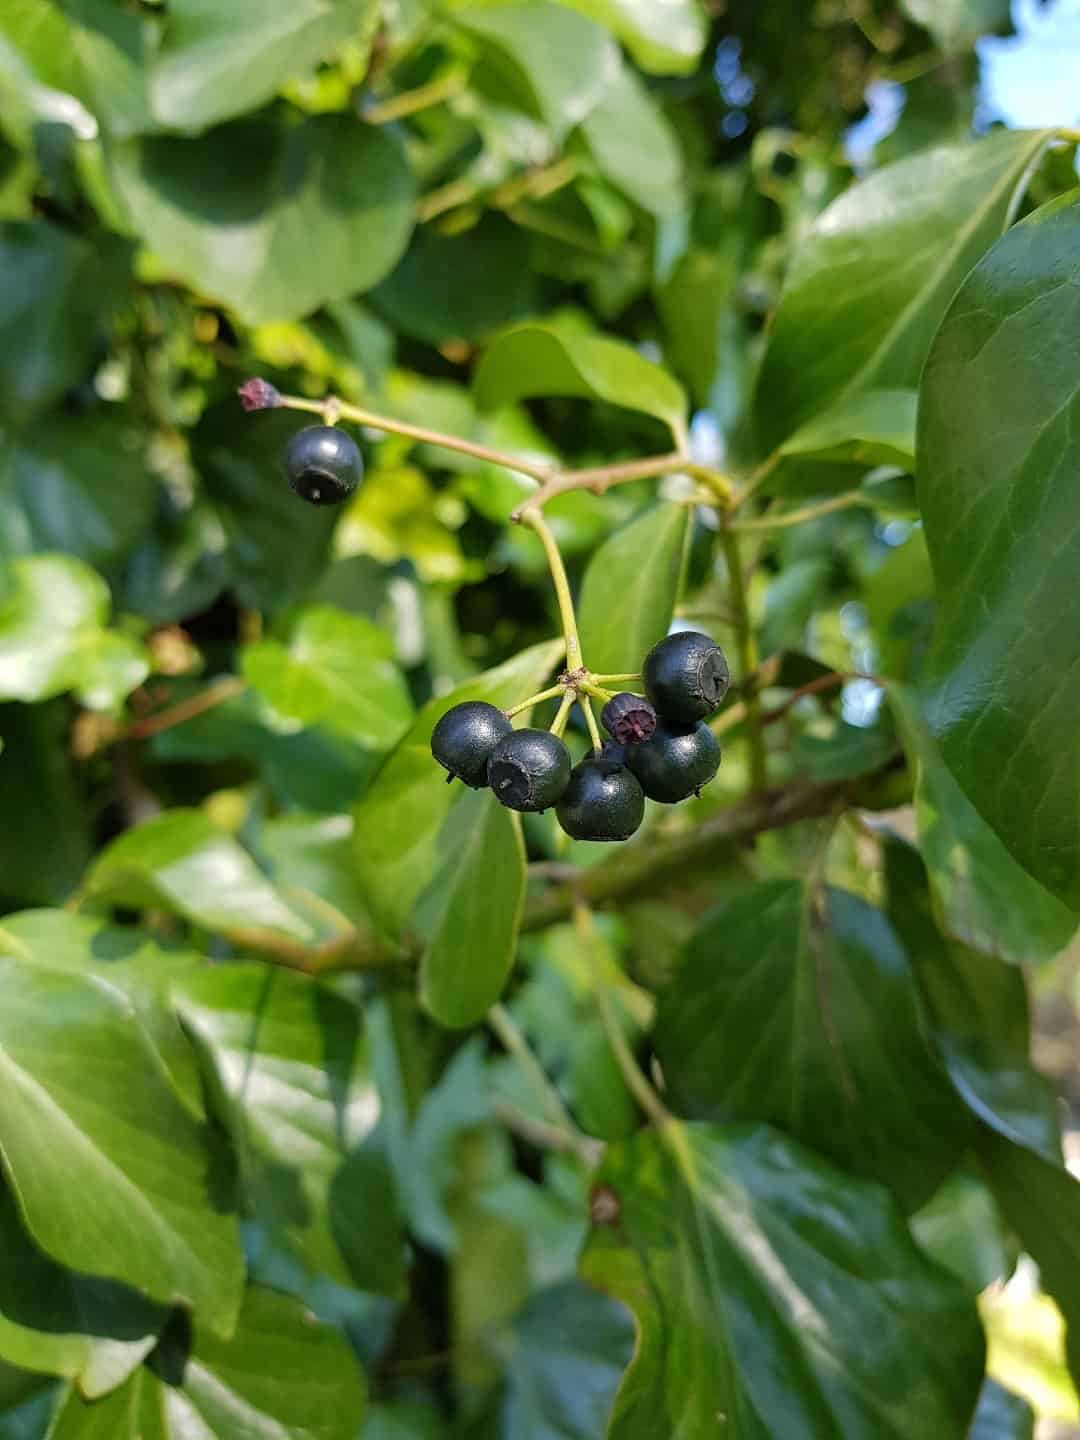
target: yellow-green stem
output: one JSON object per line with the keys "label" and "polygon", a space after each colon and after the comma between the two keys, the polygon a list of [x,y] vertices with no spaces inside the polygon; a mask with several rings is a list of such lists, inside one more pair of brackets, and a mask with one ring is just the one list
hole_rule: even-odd
{"label": "yellow-green stem", "polygon": [[583,712],[594,750],[598,754],[602,751],[603,743],[589,697],[585,694],[578,694],[578,700]]}
{"label": "yellow-green stem", "polygon": [[504,712],[507,719],[511,719],[542,702],[561,697],[565,695],[565,688],[562,684],[558,684],[531,696]]}
{"label": "yellow-green stem", "polygon": [[406,91],[373,104],[364,111],[363,117],[369,124],[382,125],[421,111],[461,94],[467,86],[467,75],[460,71],[455,71],[414,89]]}
{"label": "yellow-green stem", "polygon": [[638,673],[625,673],[623,674],[594,674],[590,677],[594,683],[601,686],[638,682],[642,681],[642,675]]}
{"label": "yellow-green stem", "polygon": [[574,691],[566,689],[558,711],[550,727],[551,733],[561,738],[565,730],[569,715],[575,700]]}
{"label": "yellow-green stem", "polygon": [[566,648],[566,668],[571,672],[581,668],[583,662],[575,612],[567,574],[555,538],[542,513],[538,510],[528,510],[522,518],[522,522],[534,530],[543,545],[556,594]]}
{"label": "yellow-green stem", "polygon": [[751,790],[756,792],[767,787],[767,765],[760,699],[755,687],[755,675],[759,661],[737,535],[729,528],[723,528],[721,534],[729,578],[729,595],[736,640],[739,679],[744,688],[750,764]]}
{"label": "yellow-green stem", "polygon": [[872,504],[868,497],[857,491],[818,503],[773,515],[767,515],[744,521],[730,521],[727,529],[741,533],[764,532],[791,527],[814,520],[831,513],[858,506],[864,507]]}

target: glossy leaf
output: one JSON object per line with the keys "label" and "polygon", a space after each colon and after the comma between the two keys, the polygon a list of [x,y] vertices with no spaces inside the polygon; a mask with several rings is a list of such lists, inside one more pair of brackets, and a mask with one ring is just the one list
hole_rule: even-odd
{"label": "glossy leaf", "polygon": [[561,642],[549,642],[529,648],[504,665],[469,680],[425,706],[364,795],[355,812],[355,851],[358,876],[374,917],[387,934],[399,938],[408,927],[415,903],[430,885],[446,853],[440,835],[458,797],[430,753],[430,737],[436,723],[454,705],[473,698],[506,709],[540,689],[561,657]]}
{"label": "glossy leaf", "polygon": [[87,708],[112,709],[145,679],[150,669],[142,645],[123,634],[103,630],[110,608],[109,589],[100,576],[81,561],[58,554],[29,557],[11,562],[12,591],[0,600],[0,700],[40,701],[73,689]]}
{"label": "glossy leaf", "polygon": [[287,644],[271,638],[247,647],[243,656],[244,674],[282,721],[296,726],[319,725],[373,749],[387,749],[397,741],[412,719],[412,706],[403,677],[394,662],[392,638],[369,620],[327,606],[314,606],[300,612]]}
{"label": "glossy leaf", "polygon": [[682,204],[683,162],[678,140],[656,102],[631,68],[622,66],[582,124],[582,132],[600,172],[646,211],[659,215],[671,214]]}
{"label": "glossy leaf", "polygon": [[884,915],[849,893],[832,889],[818,902],[797,882],[777,881],[753,887],[714,912],[688,944],[674,980],[661,994],[654,1042],[675,1103],[683,1114],[720,1121],[763,1121],[780,1127],[845,1167],[888,1184],[910,1209],[924,1202],[950,1167],[966,1132],[965,1118],[924,1035],[920,999],[907,958]]}
{"label": "glossy leaf", "polygon": [[[726,1131],[704,1125],[670,1126],[665,1140],[650,1131],[609,1149],[593,1186],[594,1225],[582,1259],[583,1276],[633,1309],[639,1332],[635,1355],[620,1389],[608,1435],[614,1440],[653,1440],[660,1435],[708,1435],[720,1420],[737,1440],[841,1440],[927,1440],[964,1440],[982,1376],[983,1341],[974,1305],[955,1281],[920,1255],[893,1205],[877,1186],[843,1175],[768,1129]],[[614,1210],[612,1224],[596,1223]]]}
{"label": "glossy leaf", "polygon": [[1044,133],[1000,131],[973,144],[944,146],[898,161],[851,187],[824,211],[798,250],[780,300],[759,383],[755,406],[762,448],[773,449],[816,415],[864,390],[915,387],[934,334],[961,280],[1007,226],[1029,167],[1045,141]]}
{"label": "glossy leaf", "polygon": [[152,73],[150,92],[154,116],[164,125],[184,131],[200,130],[255,108],[272,97],[285,80],[307,74],[362,29],[371,8],[369,0],[244,0],[221,7],[212,0],[175,0],[169,6]]}
{"label": "glossy leaf", "polygon": [[475,375],[475,393],[481,409],[496,409],[530,397],[563,395],[587,397],[648,414],[666,423],[677,436],[685,425],[686,398],[681,388],[668,373],[623,342],[589,334],[572,334],[548,325],[530,324],[506,332],[487,349]]}
{"label": "glossy leaf", "polygon": [[282,935],[303,943],[315,940],[315,928],[287,903],[239,843],[198,810],[175,808],[122,834],[99,855],[86,880],[87,895],[133,908],[164,908],[206,929]]}
{"label": "glossy leaf", "polygon": [[583,582],[579,610],[579,629],[585,661],[595,673],[638,673],[649,650],[667,634],[676,603],[689,515],[687,506],[661,503],[648,509],[613,534],[593,553]]}
{"label": "glossy leaf", "polygon": [[959,52],[970,46],[975,39],[1006,24],[1009,18],[1009,0],[901,0],[902,7],[911,18],[928,29],[940,46],[948,52]]}
{"label": "glossy leaf", "polygon": [[124,1387],[96,1405],[88,1405],[70,1390],[61,1401],[49,1432],[49,1440],[187,1440],[196,1435],[202,1440],[355,1440],[365,1412],[365,1385],[348,1342],[339,1332],[318,1323],[297,1301],[267,1290],[250,1289],[233,1339],[221,1342],[197,1325],[193,1343],[189,1348],[178,1325],[149,1365],[138,1371]]}
{"label": "glossy leaf", "polygon": [[946,762],[970,800],[1024,867],[1074,909],[1080,908],[1080,830],[1075,822],[1080,793],[1080,764],[1070,738],[1073,712],[1079,696],[1080,631],[1062,598],[1071,585],[1076,561],[1074,471],[1079,451],[1072,418],[1080,389],[1080,300],[1075,283],[1080,203],[1048,207],[1000,241],[961,288],[934,344],[921,388],[919,496],[938,597],[938,621],[927,681],[927,715]]}
{"label": "glossy leaf", "polygon": [[221,1117],[236,1149],[248,1206],[262,1223],[280,1232],[313,1273],[369,1291],[395,1293],[401,1287],[403,1247],[393,1189],[384,1159],[370,1141],[380,1111],[370,1072],[362,1013],[346,999],[295,974],[246,963],[203,970],[176,987],[176,1003],[183,1022],[207,1056],[225,1105]]}
{"label": "glossy leaf", "polygon": [[0,372],[0,422],[17,426],[47,409],[69,389],[86,378],[100,350],[106,330],[121,299],[127,281],[130,255],[128,246],[115,239],[96,244],[41,220],[0,225]]}
{"label": "glossy leaf", "polygon": [[920,849],[929,871],[942,926],[947,934],[976,949],[1018,963],[1051,959],[1065,947],[1077,929],[1077,916],[1022,869],[961,790],[944,763],[937,745],[927,730],[917,695],[903,685],[890,685],[888,694],[911,761],[917,772],[915,804]]}
{"label": "glossy leaf", "polygon": [[[914,389],[871,389],[847,396],[803,425],[783,443],[779,451],[784,457],[847,462],[866,468],[886,464],[912,468],[914,464],[917,394]],[[783,488],[774,480],[770,489]]]}
{"label": "glossy leaf", "polygon": [[[74,1270],[122,1282],[163,1303],[188,1302],[214,1328],[227,1333],[235,1323],[244,1273],[238,1233],[209,1135],[179,1101],[129,1002],[120,991],[101,979],[42,969],[8,958],[0,959],[0,1156],[23,1220],[34,1242],[49,1256]],[[95,1224],[85,1224],[91,1198]]]}
{"label": "glossy leaf", "polygon": [[707,25],[704,10],[696,0],[562,0],[579,11],[611,29],[644,71],[660,75],[685,73],[694,69],[707,39]]}
{"label": "glossy leaf", "polygon": [[515,4],[494,4],[454,11],[454,22],[466,29],[496,73],[509,98],[544,122],[557,140],[582,121],[597,102],[618,65],[618,50],[602,27],[550,0],[521,0]]}
{"label": "glossy leaf", "polygon": [[11,904],[50,904],[63,902],[76,888],[93,850],[91,818],[85,797],[67,751],[70,721],[65,702],[57,701],[44,705],[5,705],[0,708],[0,814],[20,817],[20,824],[0,826],[0,894]]}
{"label": "glossy leaf", "polygon": [[501,995],[512,963],[525,886],[525,852],[517,820],[486,791],[468,791],[458,797],[438,834],[437,867],[428,888],[417,899],[412,922],[426,943],[420,974],[420,996],[432,1015],[446,1026],[463,1027],[478,1022]]}
{"label": "glossy leaf", "polygon": [[371,288],[391,270],[405,248],[413,223],[413,184],[399,143],[384,131],[342,116],[323,116],[290,126],[270,117],[240,120],[198,139],[150,138],[118,145],[112,156],[112,176],[136,231],[166,266],[198,291],[228,305],[247,323],[298,318],[326,303]]}

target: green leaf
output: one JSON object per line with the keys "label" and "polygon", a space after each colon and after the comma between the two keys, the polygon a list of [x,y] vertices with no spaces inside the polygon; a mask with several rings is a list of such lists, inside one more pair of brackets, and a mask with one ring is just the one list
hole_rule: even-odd
{"label": "green leaf", "polygon": [[0,708],[0,814],[20,817],[18,825],[0,825],[0,903],[19,905],[61,903],[76,887],[92,852],[92,826],[88,805],[70,758],[70,715],[64,701],[43,705],[7,705]]}
{"label": "green leaf", "polygon": [[120,633],[103,630],[110,607],[109,589],[103,579],[82,561],[60,555],[43,555],[14,560],[9,567],[14,591],[0,600],[0,700],[40,701],[73,689],[87,708],[113,709],[150,673],[144,650],[138,642]]}
{"label": "green leaf", "polygon": [[78,1275],[54,1263],[35,1247],[22,1228],[13,1199],[5,1186],[0,1186],[0,1357],[30,1370],[74,1380],[81,1392],[91,1398],[107,1392],[123,1382],[155,1344],[168,1312],[114,1282]]}
{"label": "green leaf", "polygon": [[583,653],[590,668],[598,673],[639,673],[648,651],[667,634],[676,603],[689,514],[687,506],[661,503],[648,509],[614,533],[594,553],[584,576],[579,611],[579,628]]}
{"label": "green leaf", "polygon": [[495,340],[486,352],[475,374],[475,392],[480,408],[491,410],[536,396],[574,396],[590,398],[651,415],[668,425],[677,439],[684,432],[687,403],[682,387],[665,371],[623,342],[589,334],[572,334],[549,325],[531,324],[514,328]]}
{"label": "green leaf", "polygon": [[963,277],[1008,225],[1031,163],[1047,140],[1046,132],[998,132],[974,143],[941,147],[903,159],[849,188],[823,212],[798,250],[780,300],[758,386],[756,408],[759,437],[765,449],[773,449],[819,413],[865,390],[911,388],[917,383],[935,331]]}
{"label": "green leaf", "polygon": [[896,1440],[964,1440],[982,1376],[984,1347],[975,1307],[958,1284],[919,1253],[894,1206],[877,1186],[841,1174],[768,1129],[725,1131],[708,1126],[671,1124],[663,1137],[648,1131],[608,1150],[593,1187],[594,1225],[581,1262],[584,1278],[630,1306],[638,1323],[638,1344],[617,1398],[609,1440],[656,1440],[656,1436],[706,1436],[722,1424],[736,1440],[880,1440],[885,1433]]}
{"label": "green leaf", "polygon": [[[544,122],[557,141],[586,117],[601,96],[618,64],[618,50],[604,28],[550,0],[521,0],[511,5],[498,3],[453,11],[454,22],[469,32],[491,70],[498,98],[506,100]],[[483,71],[474,80],[484,87]]]}
{"label": "green leaf", "polygon": [[901,684],[890,684],[887,692],[913,768],[917,771],[915,806],[920,848],[928,868],[942,929],[950,936],[978,950],[1018,963],[1051,959],[1065,947],[1077,929],[1078,917],[1019,866],[965,795],[944,763],[937,745],[928,731],[916,693]]}
{"label": "green leaf", "polygon": [[708,35],[707,21],[699,0],[562,0],[609,29],[626,47],[639,67],[647,72],[661,75],[686,73],[695,69]]}
{"label": "green leaf", "polygon": [[805,733],[798,734],[790,750],[793,765],[815,780],[825,782],[853,778],[879,770],[896,756],[899,747],[891,724],[879,722],[867,727],[851,725],[841,719],[828,736]]}
{"label": "green leaf", "polygon": [[286,80],[307,75],[341,45],[361,33],[372,7],[371,0],[243,0],[223,7],[212,0],[171,0],[149,83],[154,116],[164,125],[184,131],[197,131],[256,108],[272,97]]}
{"label": "green leaf", "polygon": [[518,821],[488,792],[470,790],[460,795],[439,831],[436,847],[436,869],[428,888],[418,897],[412,923],[427,942],[420,970],[420,996],[431,1014],[444,1025],[460,1028],[479,1022],[501,993],[512,965],[525,886],[525,852]]}
{"label": "green leaf", "polygon": [[129,246],[113,237],[101,237],[94,243],[40,220],[0,224],[0,272],[5,280],[0,291],[0,422],[17,426],[40,414],[86,377],[102,347],[103,336],[127,287],[130,258]]}
{"label": "green leaf", "polygon": [[849,1170],[883,1181],[911,1210],[925,1201],[953,1164],[968,1127],[926,1038],[919,994],[906,957],[884,914],[854,896],[832,888],[817,901],[798,882],[778,881],[754,886],[712,913],[686,947],[681,968],[659,998],[655,1045],[676,1107],[696,1119],[761,1121],[779,1126]]}
{"label": "green leaf", "polygon": [[986,1379],[968,1440],[1035,1440],[1035,1416],[1029,1404],[991,1379]]}
{"label": "green leaf", "polygon": [[365,1386],[350,1346],[340,1333],[319,1323],[296,1301],[264,1289],[249,1289],[234,1338],[221,1342],[197,1325],[190,1349],[181,1335],[168,1336],[150,1366],[140,1369],[124,1387],[96,1405],[88,1405],[69,1390],[57,1409],[47,1440],[195,1440],[317,1440],[356,1440],[365,1412]]}
{"label": "green leaf", "polygon": [[644,209],[659,216],[671,214],[684,203],[683,160],[678,141],[659,106],[630,67],[623,65],[583,122],[582,132],[600,172]]}
{"label": "green leaf", "polygon": [[218,827],[200,810],[175,808],[123,833],[100,853],[85,881],[86,896],[119,905],[143,909],[163,908],[212,931],[233,931],[258,936],[280,935],[302,943],[313,943],[317,938],[314,926],[286,902],[237,841]]}
{"label": "green leaf", "polygon": [[954,1274],[965,1286],[973,1298],[979,1296],[988,1286],[1007,1279],[1015,1265],[1015,1256],[1000,1215],[987,1187],[971,1174],[958,1171],[949,1176],[930,1201],[910,1218],[910,1229],[919,1246],[944,1269]]}
{"label": "green leaf", "polygon": [[1067,603],[1078,557],[1074,476],[1080,450],[1072,419],[1080,390],[1080,294],[1074,282],[1080,203],[1049,207],[1005,236],[968,278],[955,300],[931,351],[920,394],[919,495],[938,596],[938,621],[926,684],[928,718],[946,763],[971,802],[1027,870],[1074,909],[1080,909],[1080,767],[1072,737],[1072,717],[1080,696],[1080,629]]}
{"label": "green leaf", "polygon": [[440,835],[457,797],[430,753],[430,736],[441,715],[464,700],[482,700],[506,709],[539,690],[562,655],[562,642],[550,641],[525,650],[504,665],[469,680],[426,705],[385,763],[355,809],[355,848],[357,873],[374,918],[387,935],[397,938],[407,929],[416,902],[431,883],[445,855]]}
{"label": "green leaf", "polygon": [[901,0],[902,9],[914,20],[929,30],[941,48],[952,54],[969,48],[980,35],[998,29],[1009,21],[1009,0]]}
{"label": "green leaf", "polygon": [[401,673],[393,661],[393,643],[389,636],[371,621],[328,606],[311,606],[297,617],[287,645],[275,640],[265,640],[246,647],[242,657],[244,675],[282,721],[298,726],[321,725],[369,748],[384,749],[393,745],[407,728],[414,711]]}
{"label": "green leaf", "polygon": [[[913,389],[871,389],[850,394],[803,425],[779,447],[783,457],[857,464],[867,469],[877,465],[897,465],[909,469],[914,467],[917,394]],[[781,489],[774,480],[770,489]]]}
{"label": "green leaf", "polygon": [[248,1208],[262,1224],[281,1232],[312,1273],[368,1291],[393,1294],[402,1288],[403,1239],[387,1163],[370,1139],[380,1111],[373,1089],[362,1014],[350,1001],[295,974],[253,963],[203,969],[173,989],[180,1018],[208,1057],[222,1102],[222,1118],[237,1152]]}
{"label": "green leaf", "polygon": [[300,318],[324,304],[371,288],[393,268],[406,246],[413,222],[413,182],[400,144],[390,133],[344,116],[321,116],[292,125],[270,115],[234,122],[197,139],[162,137],[125,142],[112,151],[112,178],[140,237],[167,267],[196,290],[231,307],[246,323]]}
{"label": "green leaf", "polygon": [[[227,1210],[209,1134],[179,1101],[126,996],[103,979],[47,970],[2,957],[0,977],[0,1157],[29,1235],[44,1252],[68,1268],[128,1284],[157,1302],[190,1304],[210,1326],[227,1334],[235,1322],[244,1278],[236,1218]],[[95,1223],[86,1224],[89,1206]]]}

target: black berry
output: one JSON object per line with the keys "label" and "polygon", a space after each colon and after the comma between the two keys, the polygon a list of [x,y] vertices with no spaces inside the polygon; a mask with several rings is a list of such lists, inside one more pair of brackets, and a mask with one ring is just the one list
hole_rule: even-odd
{"label": "black berry", "polygon": [[644,662],[643,673],[647,695],[664,721],[675,725],[689,725],[710,715],[718,708],[730,685],[729,667],[723,653],[710,637],[699,632],[685,631],[669,635],[652,649]]}
{"label": "black berry", "polygon": [[562,741],[548,731],[528,728],[514,731],[499,741],[492,751],[488,761],[487,780],[497,799],[508,808],[520,811],[539,812],[558,802],[567,786],[571,771],[570,755]]}
{"label": "black berry", "polygon": [[496,744],[512,732],[512,726],[502,711],[487,702],[471,701],[456,705],[442,716],[434,728],[431,739],[431,750],[436,761],[448,771],[451,777],[457,777],[473,789],[483,788],[487,783],[487,766],[490,755]]}
{"label": "black berry", "polygon": [[342,504],[356,489],[362,476],[363,464],[358,447],[349,435],[337,428],[325,426],[311,426],[297,432],[288,443],[285,454],[285,467],[291,487],[300,497],[316,505]]}
{"label": "black berry", "polygon": [[721,748],[713,732],[703,723],[687,726],[670,726],[661,720],[649,741],[627,749],[627,763],[637,778],[646,796],[662,803],[676,803],[698,792],[714,778],[721,762]]}
{"label": "black berry", "polygon": [[602,723],[616,741],[623,745],[637,745],[648,739],[654,731],[657,723],[656,711],[646,698],[622,691],[606,703],[601,714]]}
{"label": "black berry", "polygon": [[645,798],[639,782],[625,765],[600,757],[588,757],[574,768],[567,787],[556,809],[557,818],[564,831],[574,839],[594,841],[619,841],[627,839],[638,829],[644,816]]}

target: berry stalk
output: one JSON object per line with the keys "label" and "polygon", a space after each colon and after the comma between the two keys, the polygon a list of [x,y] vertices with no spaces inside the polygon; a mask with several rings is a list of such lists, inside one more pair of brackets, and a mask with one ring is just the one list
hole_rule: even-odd
{"label": "berry stalk", "polygon": [[603,741],[598,727],[589,696],[584,693],[579,693],[577,698],[583,712],[594,750],[599,755],[603,748]]}
{"label": "berry stalk", "polygon": [[540,510],[529,510],[522,516],[522,522],[535,531],[543,545],[556,594],[566,648],[566,664],[568,672],[581,669],[583,664],[575,611],[567,574],[555,537]]}

